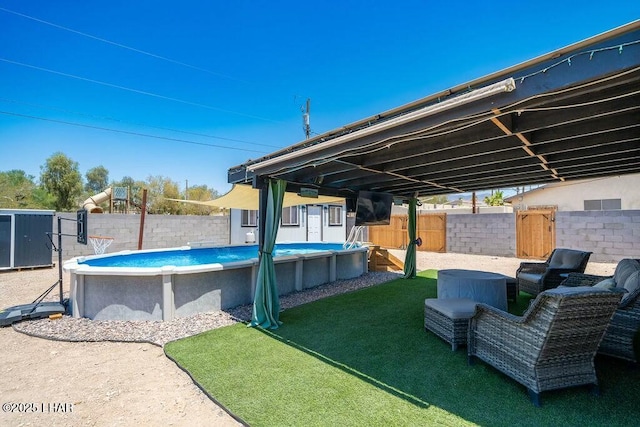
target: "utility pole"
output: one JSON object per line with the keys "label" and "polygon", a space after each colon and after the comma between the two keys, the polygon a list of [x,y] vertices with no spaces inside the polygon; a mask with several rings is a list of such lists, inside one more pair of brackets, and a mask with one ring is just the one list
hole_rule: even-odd
{"label": "utility pole", "polygon": [[310,101],[309,97],[306,101],[306,112],[303,113],[303,129],[305,133],[306,139],[310,138]]}

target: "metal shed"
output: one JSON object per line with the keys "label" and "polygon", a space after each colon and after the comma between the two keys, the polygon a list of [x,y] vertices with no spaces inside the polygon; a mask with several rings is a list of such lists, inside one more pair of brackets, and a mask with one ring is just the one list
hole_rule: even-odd
{"label": "metal shed", "polygon": [[18,210],[0,209],[0,270],[35,267],[53,267],[52,252],[52,245],[49,237],[53,230],[54,210]]}

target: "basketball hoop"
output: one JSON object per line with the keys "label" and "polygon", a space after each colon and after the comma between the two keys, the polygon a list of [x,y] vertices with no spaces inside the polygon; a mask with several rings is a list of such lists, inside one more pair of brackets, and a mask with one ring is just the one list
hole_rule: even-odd
{"label": "basketball hoop", "polygon": [[113,237],[99,236],[88,236],[88,239],[91,243],[94,249],[94,253],[97,255],[99,254],[103,254],[108,246],[112,243],[114,239]]}

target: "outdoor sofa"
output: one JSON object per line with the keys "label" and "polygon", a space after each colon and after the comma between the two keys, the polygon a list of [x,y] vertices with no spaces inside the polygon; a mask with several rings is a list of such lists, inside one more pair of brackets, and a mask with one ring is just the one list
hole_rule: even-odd
{"label": "outdoor sofa", "polygon": [[599,348],[598,353],[615,357],[637,363],[639,347],[634,350],[634,339],[640,332],[640,260],[632,259],[622,259],[617,265],[613,276],[601,276],[572,273],[561,285],[566,286],[590,286],[604,288],[613,288],[622,289],[624,293],[623,297],[606,331]]}

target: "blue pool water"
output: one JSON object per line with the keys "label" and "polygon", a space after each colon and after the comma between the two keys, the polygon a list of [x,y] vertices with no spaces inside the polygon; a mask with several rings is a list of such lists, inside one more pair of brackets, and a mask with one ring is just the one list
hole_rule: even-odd
{"label": "blue pool water", "polygon": [[[107,256],[79,261],[78,264],[99,267],[155,267],[172,266],[181,267],[205,264],[226,263],[247,260],[258,257],[258,245],[240,246],[205,248],[197,248],[147,252],[134,252],[122,254],[107,255]],[[334,250],[338,251],[343,250],[342,243],[282,243],[275,246],[274,257]]]}

